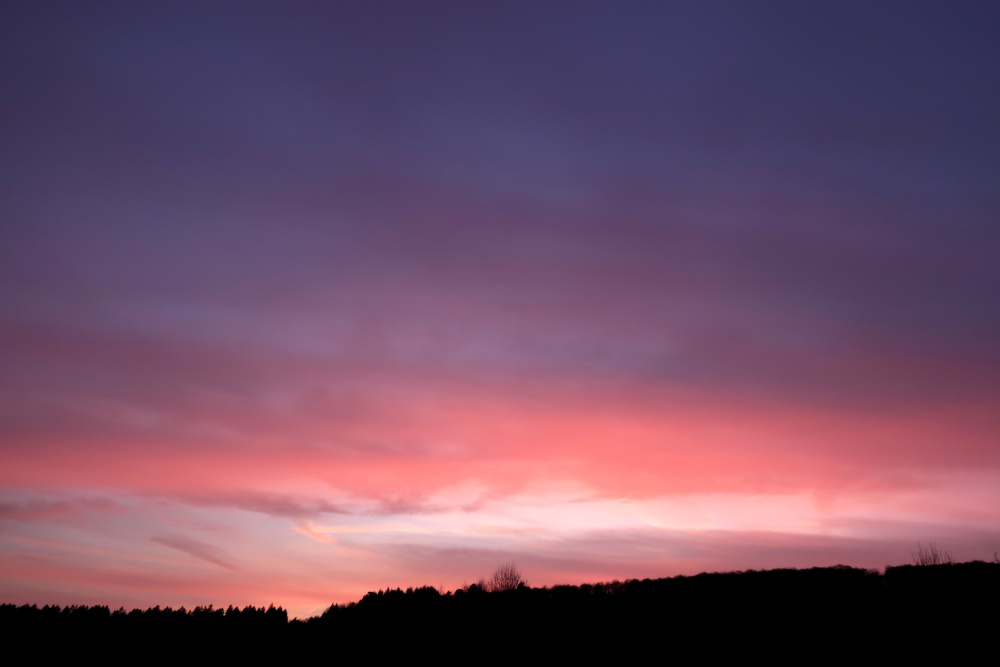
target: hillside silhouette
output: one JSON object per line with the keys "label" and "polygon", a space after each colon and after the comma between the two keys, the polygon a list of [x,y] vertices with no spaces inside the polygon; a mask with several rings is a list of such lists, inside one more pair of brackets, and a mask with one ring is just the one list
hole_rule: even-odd
{"label": "hillside silhouette", "polygon": [[440,662],[456,662],[487,654],[508,660],[539,656],[548,659],[595,656],[640,658],[650,652],[660,655],[697,655],[703,660],[760,654],[790,660],[821,656],[866,656],[875,660],[936,654],[953,658],[990,646],[1000,620],[1000,563],[974,562],[889,567],[883,572],[844,566],[716,573],[603,583],[532,588],[524,585],[491,591],[476,585],[445,594],[430,586],[372,591],[356,602],[331,605],[320,617],[291,621],[281,607],[110,610],[107,606],[70,607],[0,604],[0,626],[13,643],[74,655],[123,655],[141,658],[156,654],[179,659],[197,656],[206,660],[231,656],[336,659],[431,657]]}

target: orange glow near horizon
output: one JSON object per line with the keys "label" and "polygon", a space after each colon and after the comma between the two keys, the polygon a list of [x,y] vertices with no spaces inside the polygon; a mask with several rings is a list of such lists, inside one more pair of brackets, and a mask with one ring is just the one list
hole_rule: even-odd
{"label": "orange glow near horizon", "polygon": [[[988,409],[925,411],[907,418],[741,400],[724,409],[721,397],[652,400],[653,392],[636,388],[599,403],[580,396],[539,405],[537,397],[449,394],[412,402],[397,423],[355,422],[342,430],[327,421],[300,422],[293,415],[261,415],[270,426],[255,435],[236,421],[219,421],[223,435],[176,446],[160,436],[146,443],[129,436],[100,445],[63,437],[57,448],[37,442],[7,453],[0,481],[20,488],[24,499],[7,502],[8,518],[25,527],[5,537],[5,569],[21,582],[7,593],[25,601],[83,579],[110,587],[123,602],[148,596],[228,605],[237,590],[245,604],[279,602],[301,617],[326,604],[354,600],[379,580],[380,586],[441,585],[450,590],[480,576],[492,561],[520,555],[537,584],[632,576],[663,576],[697,569],[808,565],[813,549],[783,547],[784,556],[768,557],[766,548],[723,554],[728,539],[741,544],[744,535],[800,536],[803,546],[818,538],[833,553],[852,554],[861,539],[883,544],[863,564],[878,565],[895,542],[906,546],[964,515],[964,524],[984,533],[998,526],[999,476],[974,473],[975,460],[992,461]],[[308,579],[281,574],[293,561],[314,574],[329,566],[338,570],[335,588],[308,593]],[[966,432],[967,449],[953,452],[950,470],[937,459],[934,441],[956,431],[958,419]],[[578,555],[549,573],[547,550],[558,544],[579,544]],[[154,579],[131,579],[129,562],[158,558],[160,574]],[[407,443],[401,448],[333,446],[365,436],[369,443]],[[43,538],[60,525],[75,528],[61,540]],[[424,554],[401,570],[398,551]],[[235,447],[231,433],[245,431],[250,439]],[[97,602],[97,594],[75,585],[76,594]],[[613,563],[632,551],[632,565]],[[873,520],[884,524],[877,532],[864,527]],[[297,432],[314,438],[294,444]],[[268,590],[267,601],[253,596]]]}

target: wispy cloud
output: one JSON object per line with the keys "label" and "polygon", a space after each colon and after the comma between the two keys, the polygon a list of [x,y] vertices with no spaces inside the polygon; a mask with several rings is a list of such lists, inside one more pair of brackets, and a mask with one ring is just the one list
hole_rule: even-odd
{"label": "wispy cloud", "polygon": [[174,549],[231,571],[240,571],[233,558],[222,549],[216,546],[184,536],[173,535],[167,536],[151,537],[151,541]]}
{"label": "wispy cloud", "polygon": [[296,519],[316,516],[324,514],[348,514],[353,512],[349,506],[320,499],[299,497],[290,494],[274,493],[259,491],[246,491],[210,493],[212,492],[172,494],[168,497],[178,502],[201,507],[222,507],[235,508],[276,517]]}
{"label": "wispy cloud", "polygon": [[19,500],[6,500],[0,501],[0,519],[23,521],[29,521],[61,516],[69,516],[83,512],[94,510],[105,512],[118,509],[119,505],[115,501],[105,498],[59,498],[55,499],[39,498],[31,498]]}

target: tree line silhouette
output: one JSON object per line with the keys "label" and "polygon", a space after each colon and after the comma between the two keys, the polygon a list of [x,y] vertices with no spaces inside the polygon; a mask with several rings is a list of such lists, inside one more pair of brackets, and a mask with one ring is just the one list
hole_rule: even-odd
{"label": "tree line silhouette", "polygon": [[480,654],[487,645],[491,654],[514,659],[526,652],[555,659],[600,654],[638,656],[647,645],[688,650],[698,647],[716,657],[732,657],[747,652],[806,657],[821,647],[828,654],[864,651],[866,655],[896,659],[910,651],[914,657],[934,650],[965,651],[992,640],[1000,621],[1000,563],[974,562],[889,567],[883,572],[844,566],[804,569],[754,570],[589,584],[530,588],[518,578],[518,585],[488,590],[476,585],[446,593],[429,586],[372,591],[356,602],[332,605],[318,617],[289,621],[286,610],[276,606],[180,609],[110,610],[105,606],[70,606],[0,605],[0,625],[20,640],[46,643],[54,638],[85,651],[114,644],[145,655],[151,646],[185,655],[193,651],[224,657],[242,650],[256,656],[272,650],[284,656],[314,657],[334,646],[338,655],[362,657],[374,649],[382,656],[406,657],[433,650],[455,656]]}

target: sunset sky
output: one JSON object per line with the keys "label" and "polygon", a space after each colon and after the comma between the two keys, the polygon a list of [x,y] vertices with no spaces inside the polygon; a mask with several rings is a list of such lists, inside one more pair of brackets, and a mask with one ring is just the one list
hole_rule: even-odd
{"label": "sunset sky", "polygon": [[380,588],[429,585],[452,591],[513,560],[532,586],[737,569],[908,563],[918,544],[933,541],[960,560],[991,559],[1000,545],[1000,8],[996,2],[243,2],[6,2],[0,17],[0,602],[148,606],[276,604],[303,618]]}

